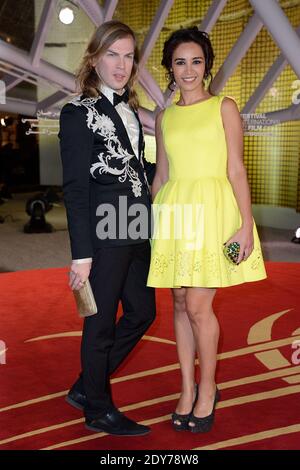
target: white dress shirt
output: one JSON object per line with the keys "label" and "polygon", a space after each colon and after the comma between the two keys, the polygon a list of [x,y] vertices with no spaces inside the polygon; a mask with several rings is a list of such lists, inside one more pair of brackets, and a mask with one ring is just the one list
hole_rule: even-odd
{"label": "white dress shirt", "polygon": [[[139,158],[139,137],[140,131],[139,124],[134,113],[128,104],[123,101],[114,106],[116,110],[120,116],[127,131],[133,150],[135,154],[136,158]],[[101,85],[101,91],[113,105],[113,93],[116,93],[116,91],[109,87],[105,85]],[[79,264],[90,262],[92,262],[92,258],[87,258],[81,259],[72,260],[72,263]],[[118,94],[123,94],[124,90]]]}
{"label": "white dress shirt", "polygon": [[[127,131],[132,147],[137,158],[139,158],[138,152],[139,136],[140,131],[138,122],[134,113],[128,104],[123,101],[114,106],[120,116]],[[116,91],[105,85],[101,85],[101,91],[113,105],[113,95]],[[125,91],[124,89],[118,94],[122,95]]]}

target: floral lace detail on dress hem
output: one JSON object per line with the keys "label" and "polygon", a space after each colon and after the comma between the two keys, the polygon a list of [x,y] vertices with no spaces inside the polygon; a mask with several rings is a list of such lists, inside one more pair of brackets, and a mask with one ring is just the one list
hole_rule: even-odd
{"label": "floral lace detail on dress hem", "polygon": [[[171,253],[167,255],[157,252],[153,255],[152,266],[152,272],[155,277],[161,277],[173,264],[176,276],[184,278],[187,276],[191,276],[195,273],[200,273],[204,270],[206,276],[212,278],[219,275],[219,260],[221,256],[223,260],[228,273],[238,273],[241,265],[235,265],[226,259],[221,249],[219,253],[206,250],[202,250],[202,255],[196,256],[201,259],[194,259],[196,255],[192,252],[180,251],[175,254]],[[249,263],[250,269],[254,271],[257,270],[262,260],[261,248],[255,248],[249,257],[245,262]]]}

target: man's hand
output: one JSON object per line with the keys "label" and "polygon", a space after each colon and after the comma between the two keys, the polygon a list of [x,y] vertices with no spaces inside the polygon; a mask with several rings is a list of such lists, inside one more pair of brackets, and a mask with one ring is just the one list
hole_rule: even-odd
{"label": "man's hand", "polygon": [[70,275],[69,286],[70,286],[72,290],[78,290],[83,287],[84,284],[88,278],[90,273],[91,266],[92,262],[89,262],[85,263],[80,263],[82,264],[73,263],[71,264]]}

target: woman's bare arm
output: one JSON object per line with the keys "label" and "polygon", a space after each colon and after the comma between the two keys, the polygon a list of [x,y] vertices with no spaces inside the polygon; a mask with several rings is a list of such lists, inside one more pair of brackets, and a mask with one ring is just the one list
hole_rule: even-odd
{"label": "woman's bare arm", "polygon": [[228,159],[227,164],[227,172],[228,178],[232,186],[242,219],[242,225],[239,231],[233,238],[241,243],[241,251],[238,262],[248,257],[251,253],[253,249],[253,221],[250,190],[247,177],[247,172],[243,162],[243,131],[242,122],[238,108],[235,102],[232,99],[225,97],[222,102],[221,111],[225,133]]}
{"label": "woman's bare arm", "polygon": [[169,176],[169,171],[168,162],[163,142],[163,138],[161,128],[161,123],[164,111],[160,111],[156,118],[155,128],[156,144],[156,170],[152,185],[152,200],[153,200],[163,184],[168,180]]}

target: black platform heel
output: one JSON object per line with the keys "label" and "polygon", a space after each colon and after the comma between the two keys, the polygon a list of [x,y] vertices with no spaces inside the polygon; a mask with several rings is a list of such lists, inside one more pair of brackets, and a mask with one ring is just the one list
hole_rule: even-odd
{"label": "black platform heel", "polygon": [[[196,384],[195,389],[196,392],[194,401],[193,402],[192,409],[190,413],[186,414],[179,414],[174,412],[171,417],[173,426],[176,431],[182,431],[190,429],[188,424],[190,420],[193,410],[198,398],[198,384]],[[179,423],[175,422],[178,421]]]}
{"label": "black platform heel", "polygon": [[192,412],[188,423],[193,423],[193,426],[192,426],[188,424],[188,426],[189,430],[193,433],[205,433],[210,431],[212,427],[214,422],[215,408],[218,401],[220,400],[221,396],[219,391],[217,387],[216,389],[215,396],[214,400],[213,407],[211,414],[205,417],[196,417]]}

